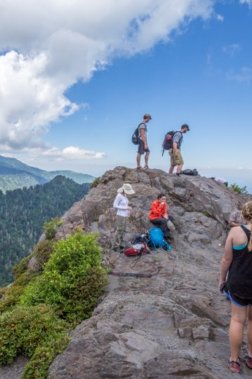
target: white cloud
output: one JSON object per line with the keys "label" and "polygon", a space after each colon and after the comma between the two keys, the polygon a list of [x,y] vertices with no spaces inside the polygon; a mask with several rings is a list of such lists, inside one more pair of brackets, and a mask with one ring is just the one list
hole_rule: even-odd
{"label": "white cloud", "polygon": [[224,16],[220,14],[217,14],[216,17],[217,20],[221,22],[224,22]]}
{"label": "white cloud", "polygon": [[[214,0],[136,0],[94,0],[90,1],[86,0],[44,0],[40,2],[35,0],[9,0],[0,3],[0,70],[0,143],[11,149],[19,149],[43,146],[42,138],[53,121],[69,115],[78,110],[80,106],[70,101],[65,95],[66,90],[80,79],[85,81],[89,80],[96,71],[105,66],[117,55],[132,55],[152,48],[158,41],[168,40],[171,32],[197,17],[206,18],[211,15]],[[71,157],[75,156],[90,157],[101,153],[89,152],[76,148],[67,148],[57,154]]]}
{"label": "white cloud", "polygon": [[247,5],[252,6],[252,0],[240,0],[240,3],[243,4],[249,4]]}
{"label": "white cloud", "polygon": [[[80,161],[93,159],[97,159],[106,158],[106,154],[103,152],[92,151],[83,149],[73,146],[69,146],[62,149],[56,147],[42,146],[38,147],[23,147],[22,153],[29,155],[31,160],[32,159],[39,156],[41,159],[46,158],[50,158],[50,161],[59,161],[76,160]],[[4,152],[5,156],[13,156],[14,152],[8,145],[1,144],[0,147],[1,151]]]}
{"label": "white cloud", "polygon": [[0,124],[1,140],[13,147],[18,148],[23,146],[36,145],[40,143],[40,137],[46,130],[47,125],[61,116],[65,116],[75,112],[78,108],[77,104],[72,103],[64,96],[60,85],[54,85],[53,78],[46,77],[44,73],[44,68],[47,64],[47,58],[45,54],[41,53],[30,59],[26,58],[21,54],[11,51],[0,57],[0,101],[1,105],[0,118]]}
{"label": "white cloud", "polygon": [[226,78],[229,80],[238,81],[236,82],[245,83],[251,83],[252,81],[252,69],[249,67],[243,67],[238,71],[231,71],[226,74]]}
{"label": "white cloud", "polygon": [[70,146],[63,149],[53,148],[46,149],[42,151],[42,155],[45,156],[52,158],[61,159],[71,159],[69,160],[76,159],[76,160],[83,159],[97,159],[104,158],[105,154],[102,152],[98,152],[81,149],[77,147],[73,146]]}
{"label": "white cloud", "polygon": [[222,50],[224,53],[229,55],[230,56],[234,56],[240,49],[240,45],[236,43],[234,43],[229,45],[223,46]]}

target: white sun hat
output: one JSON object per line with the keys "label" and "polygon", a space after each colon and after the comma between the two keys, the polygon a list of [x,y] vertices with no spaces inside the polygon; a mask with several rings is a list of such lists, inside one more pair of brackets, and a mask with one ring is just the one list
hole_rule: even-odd
{"label": "white sun hat", "polygon": [[121,187],[116,191],[119,193],[123,193],[123,192],[129,195],[134,194],[135,192],[132,187],[131,184],[125,183],[124,183],[122,187]]}

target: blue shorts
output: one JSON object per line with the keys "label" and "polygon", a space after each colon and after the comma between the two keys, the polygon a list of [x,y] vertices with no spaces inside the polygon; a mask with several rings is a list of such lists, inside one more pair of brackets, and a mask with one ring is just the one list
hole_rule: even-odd
{"label": "blue shorts", "polygon": [[241,298],[233,294],[232,295],[230,291],[225,291],[225,293],[230,301],[231,301],[231,303],[235,305],[240,307],[244,307],[250,305],[252,305],[252,298]]}
{"label": "blue shorts", "polygon": [[144,147],[144,142],[140,139],[139,139],[138,154],[143,155],[144,153],[148,153],[151,151],[147,148],[146,150]]}

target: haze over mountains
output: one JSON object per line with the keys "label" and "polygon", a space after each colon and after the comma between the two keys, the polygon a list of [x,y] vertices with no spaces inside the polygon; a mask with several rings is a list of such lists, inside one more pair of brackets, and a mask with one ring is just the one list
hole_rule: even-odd
{"label": "haze over mountains", "polygon": [[27,165],[17,159],[0,156],[0,189],[4,192],[10,190],[14,190],[18,188],[30,187],[39,184],[44,184],[48,182],[57,176],[61,175],[73,180],[77,183],[81,184],[86,183],[90,183],[94,180],[93,176],[86,174],[79,173],[72,171],[68,170],[56,171],[48,171]]}

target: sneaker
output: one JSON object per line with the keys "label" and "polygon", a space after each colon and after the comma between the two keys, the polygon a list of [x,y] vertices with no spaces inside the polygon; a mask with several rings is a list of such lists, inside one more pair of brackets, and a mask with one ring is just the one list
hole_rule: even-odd
{"label": "sneaker", "polygon": [[229,368],[232,373],[240,373],[241,371],[240,362],[238,361],[229,361]]}
{"label": "sneaker", "polygon": [[245,362],[246,366],[250,369],[252,369],[252,357],[248,356],[247,356],[245,360]]}
{"label": "sneaker", "polygon": [[149,169],[149,167],[150,166],[146,165],[145,164],[144,169]]}

